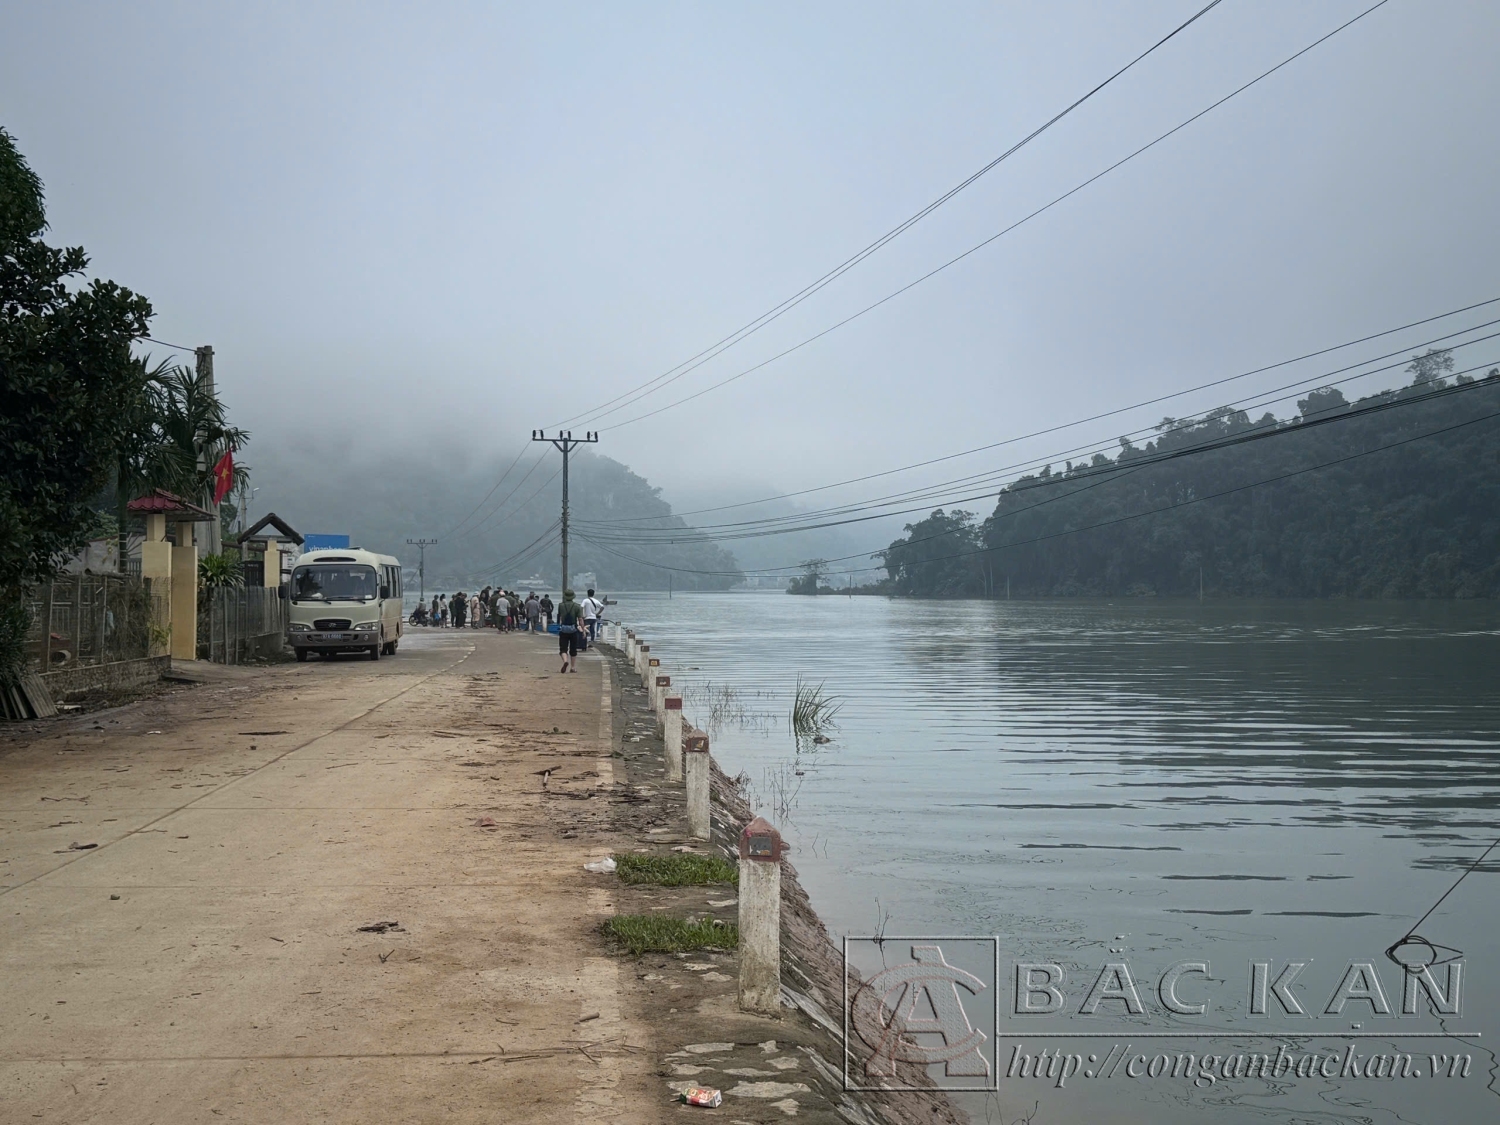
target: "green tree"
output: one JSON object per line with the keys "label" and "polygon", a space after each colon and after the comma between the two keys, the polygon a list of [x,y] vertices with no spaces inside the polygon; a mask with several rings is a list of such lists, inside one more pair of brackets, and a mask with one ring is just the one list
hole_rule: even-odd
{"label": "green tree", "polygon": [[[225,406],[206,377],[187,367],[173,366],[161,371],[157,381],[161,392],[153,398],[156,415],[151,436],[153,444],[141,450],[149,486],[166,488],[193,502],[206,505],[211,501],[214,483],[212,469],[225,451],[243,446],[249,439],[249,432],[229,424]],[[248,469],[236,464],[234,488],[242,487],[248,479]]]}
{"label": "green tree", "polygon": [[130,345],[146,333],[152,310],[146,299],[109,281],[95,280],[80,288],[76,281],[89,264],[83,248],[53,248],[40,239],[47,226],[42,185],[4,129],[0,129],[0,397],[6,405],[0,416],[0,678],[17,674],[25,625],[23,606],[30,586],[51,576],[61,561],[82,547],[97,522],[91,501],[109,483],[123,424],[141,370]]}
{"label": "green tree", "polygon": [[817,595],[823,585],[827,567],[827,561],[821,558],[803,560],[800,565],[802,573],[790,581],[787,588],[787,593],[797,595]]}
{"label": "green tree", "polygon": [[950,513],[938,508],[926,518],[904,527],[908,535],[877,554],[890,576],[893,592],[897,594],[933,597],[959,597],[982,596],[985,591],[985,569],[978,550],[979,539],[972,512],[954,509]]}

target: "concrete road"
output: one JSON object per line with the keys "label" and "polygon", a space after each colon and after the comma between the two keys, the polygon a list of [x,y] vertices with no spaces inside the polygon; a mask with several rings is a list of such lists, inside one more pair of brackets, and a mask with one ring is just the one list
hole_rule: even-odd
{"label": "concrete road", "polygon": [[[583,874],[582,864],[613,849],[605,820],[591,831],[548,810],[607,803],[544,801],[539,769],[574,786],[611,786],[610,684],[601,660],[586,654],[576,675],[558,676],[554,644],[539,638],[460,631],[410,634],[396,657],[223,670],[217,682],[101,714],[43,725],[39,734],[0,738],[0,1120],[81,1123],[471,1121],[655,1121],[659,1100],[650,1029],[622,1010],[618,963],[603,950],[596,926],[611,910],[609,882]],[[381,934],[359,929],[387,921],[400,925]]]}

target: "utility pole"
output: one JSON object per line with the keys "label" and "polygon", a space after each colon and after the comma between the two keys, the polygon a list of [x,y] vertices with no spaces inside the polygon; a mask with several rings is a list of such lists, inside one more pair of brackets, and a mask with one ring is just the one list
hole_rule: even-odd
{"label": "utility pole", "polygon": [[[194,349],[195,359],[195,371],[199,378],[205,381],[208,397],[212,399],[215,391],[213,360],[214,353],[212,346],[199,346]],[[216,503],[211,506],[214,518],[207,535],[207,553],[218,554],[222,548],[222,534],[219,516],[219,505]],[[198,467],[200,471],[208,468],[206,453],[200,456]]]}
{"label": "utility pole", "polygon": [[570,431],[559,431],[555,437],[548,438],[543,430],[534,430],[532,436],[533,442],[549,442],[563,454],[562,478],[561,541],[562,588],[565,592],[570,586],[569,561],[569,454],[580,444],[593,444],[599,441],[598,432],[587,432],[583,438],[574,438]]}
{"label": "utility pole", "polygon": [[406,538],[406,544],[419,546],[419,595],[421,603],[425,605],[425,546],[434,545],[439,541],[435,539],[420,538],[416,539]]}

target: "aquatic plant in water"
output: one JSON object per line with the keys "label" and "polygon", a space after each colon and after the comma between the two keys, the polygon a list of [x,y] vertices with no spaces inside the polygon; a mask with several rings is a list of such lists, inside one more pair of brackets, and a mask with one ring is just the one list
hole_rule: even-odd
{"label": "aquatic plant in water", "polygon": [[839,698],[825,693],[825,682],[821,681],[814,685],[798,675],[790,718],[791,731],[799,738],[815,738],[826,731],[836,727],[836,717],[843,705]]}

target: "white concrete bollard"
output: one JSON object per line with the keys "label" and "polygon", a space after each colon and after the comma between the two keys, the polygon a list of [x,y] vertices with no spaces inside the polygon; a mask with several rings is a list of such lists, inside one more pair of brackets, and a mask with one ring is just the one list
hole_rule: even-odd
{"label": "white concrete bollard", "polygon": [[660,672],[660,659],[648,656],[642,678],[642,685],[650,695],[654,681],[654,677]]}
{"label": "white concrete bollard", "polygon": [[710,756],[708,736],[703,732],[695,730],[683,737],[688,825],[689,837],[707,841],[711,836],[710,791]]}
{"label": "white concrete bollard", "polygon": [[668,690],[671,684],[671,680],[669,676],[657,674],[654,679],[651,700],[652,711],[660,720],[663,714],[663,705]]}
{"label": "white concrete bollard", "polygon": [[642,677],[644,686],[644,676],[646,675],[647,661],[649,660],[650,644],[637,644],[636,672]]}
{"label": "white concrete bollard", "polygon": [[783,847],[781,837],[774,827],[762,818],[756,817],[742,831],[739,842],[738,924],[739,928],[739,1006],[744,1010],[774,1015],[780,1012],[780,917],[781,903],[780,872]]}
{"label": "white concrete bollard", "polygon": [[663,705],[665,753],[667,764],[667,780],[677,782],[683,780],[682,741],[684,722],[682,714],[682,699],[680,695],[666,695]]}

